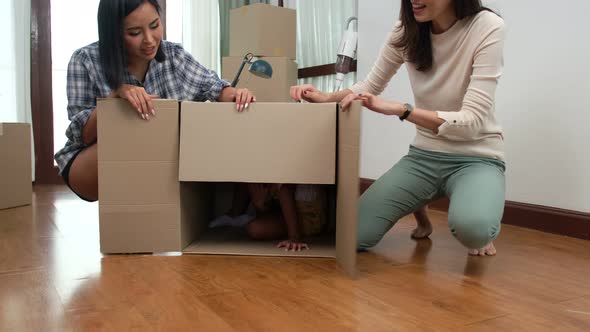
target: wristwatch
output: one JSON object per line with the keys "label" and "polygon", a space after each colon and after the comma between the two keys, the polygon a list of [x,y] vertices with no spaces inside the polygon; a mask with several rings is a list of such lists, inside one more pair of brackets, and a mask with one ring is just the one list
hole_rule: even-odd
{"label": "wristwatch", "polygon": [[413,111],[414,107],[414,106],[408,103],[405,103],[404,106],[405,110],[403,114],[400,116],[399,117],[400,121],[404,121],[410,114]]}

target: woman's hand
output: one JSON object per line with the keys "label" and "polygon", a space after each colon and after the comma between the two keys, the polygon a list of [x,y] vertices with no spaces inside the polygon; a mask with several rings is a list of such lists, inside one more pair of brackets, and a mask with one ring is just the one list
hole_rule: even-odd
{"label": "woman's hand", "polygon": [[252,93],[252,92],[245,88],[239,89],[230,86],[226,86],[221,92],[217,100],[217,101],[222,102],[236,102],[236,111],[241,112],[248,108],[250,103],[256,102],[256,97]]}
{"label": "woman's hand", "polygon": [[279,248],[285,248],[285,251],[297,251],[308,250],[309,248],[307,244],[299,241],[291,240],[286,240],[281,242],[276,246]]}
{"label": "woman's hand", "polygon": [[252,93],[252,92],[245,88],[241,88],[243,89],[236,89],[235,91],[234,100],[233,100],[236,104],[236,111],[241,112],[247,109],[248,109],[250,103],[256,102],[256,98]]}
{"label": "woman's hand", "polygon": [[357,100],[361,100],[363,106],[375,112],[387,115],[401,115],[404,111],[404,106],[400,103],[392,101],[388,101],[375,96],[367,92],[356,94],[349,94],[339,103],[343,111],[347,111],[352,101]]}
{"label": "woman's hand", "polygon": [[291,86],[290,91],[291,98],[295,101],[300,102],[302,99],[309,102],[314,103],[324,103],[329,102],[330,98],[328,94],[321,92],[311,85],[307,84],[303,85]]}
{"label": "woman's hand", "polygon": [[141,117],[145,120],[150,120],[150,114],[155,117],[155,111],[151,100],[159,97],[156,95],[152,95],[147,93],[143,87],[135,86],[133,85],[123,84],[110,96],[115,97],[119,97],[127,100],[137,111]]}

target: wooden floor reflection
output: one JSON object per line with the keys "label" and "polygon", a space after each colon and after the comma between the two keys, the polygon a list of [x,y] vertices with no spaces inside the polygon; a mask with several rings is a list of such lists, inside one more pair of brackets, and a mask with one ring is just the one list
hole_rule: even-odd
{"label": "wooden floor reflection", "polygon": [[129,330],[276,331],[590,331],[590,242],[506,226],[496,244],[500,255],[490,258],[467,257],[465,250],[452,237],[446,226],[446,214],[431,211],[436,227],[430,240],[416,242],[409,238],[414,220],[406,217],[373,251],[359,255],[360,276],[355,281],[347,278],[332,260],[209,256],[100,255],[98,240],[98,205],[83,202],[62,186],[35,186],[33,206],[0,211],[0,331],[125,331]]}

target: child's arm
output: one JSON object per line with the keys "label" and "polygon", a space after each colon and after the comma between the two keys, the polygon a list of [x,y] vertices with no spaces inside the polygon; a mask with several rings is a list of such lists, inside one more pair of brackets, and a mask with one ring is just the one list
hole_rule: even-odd
{"label": "child's arm", "polygon": [[283,241],[277,246],[286,250],[300,251],[304,249],[309,249],[307,244],[302,242],[301,241],[294,196],[294,185],[284,184],[280,186],[279,195],[279,200],[283,217],[286,223],[288,240]]}
{"label": "child's arm", "polygon": [[249,195],[248,186],[246,183],[234,183],[233,185],[234,189],[233,192],[232,205],[230,210],[226,214],[232,217],[236,217],[241,215],[246,212],[250,199]]}

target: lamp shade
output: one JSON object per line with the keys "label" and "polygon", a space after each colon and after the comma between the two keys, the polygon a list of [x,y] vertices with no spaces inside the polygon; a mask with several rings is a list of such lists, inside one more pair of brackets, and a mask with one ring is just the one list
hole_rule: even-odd
{"label": "lamp shade", "polygon": [[272,77],[273,72],[272,67],[267,61],[259,59],[251,63],[251,60],[255,57],[252,53],[247,53],[244,57],[239,69],[234,79],[231,84],[232,87],[236,87],[240,76],[246,64],[251,64],[249,70],[252,74],[262,78],[268,79]]}
{"label": "lamp shade", "polygon": [[271,78],[273,74],[273,70],[271,65],[266,61],[261,59],[254,61],[250,67],[249,70],[252,74],[263,78]]}

